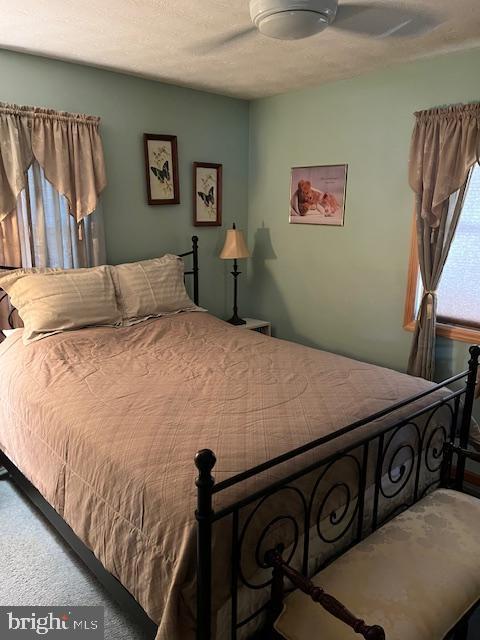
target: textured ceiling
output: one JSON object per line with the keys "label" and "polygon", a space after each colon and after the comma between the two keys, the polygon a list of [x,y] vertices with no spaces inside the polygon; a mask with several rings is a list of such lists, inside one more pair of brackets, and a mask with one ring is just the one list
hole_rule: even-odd
{"label": "textured ceiling", "polygon": [[428,10],[438,24],[432,31],[413,38],[392,37],[377,39],[351,34],[330,28],[314,37],[300,41],[280,41],[269,39],[257,33],[223,46],[214,46],[217,41],[251,25],[247,0],[0,0],[0,47],[28,52],[126,72],[168,82],[244,98],[261,97],[355,75],[391,64],[441,52],[480,46],[480,0],[377,0],[376,4]]}

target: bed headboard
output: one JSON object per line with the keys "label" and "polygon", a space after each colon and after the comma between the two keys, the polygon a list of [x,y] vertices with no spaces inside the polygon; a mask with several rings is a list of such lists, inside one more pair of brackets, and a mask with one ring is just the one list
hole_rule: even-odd
{"label": "bed headboard", "polygon": [[191,239],[192,243],[192,249],[189,251],[178,255],[183,258],[190,256],[192,256],[192,267],[188,270],[185,271],[184,275],[186,276],[193,275],[193,297],[195,305],[199,305],[199,277],[198,254],[198,236],[194,235]]}
{"label": "bed headboard", "polygon": [[[195,304],[199,305],[199,272],[198,249],[198,238],[195,234],[191,239],[192,245],[192,249],[179,255],[179,257],[186,258],[192,255],[192,263],[190,267],[187,267],[184,273],[185,277],[189,276],[193,276],[193,299]],[[10,328],[15,328],[15,308],[12,307],[8,309],[7,323]],[[1,310],[2,305],[8,304],[8,295],[0,288],[0,320],[2,316]],[[3,266],[0,265],[0,270],[14,270],[19,267]],[[3,328],[8,328],[0,326],[0,343],[3,335],[1,331]]]}
{"label": "bed headboard", "polygon": [[[1,331],[4,328],[15,328],[16,309],[10,305],[7,293],[0,288],[0,343],[4,337]],[[14,270],[19,267],[3,266],[0,265],[0,271],[5,270]],[[4,319],[6,318],[6,326],[2,326],[2,324],[5,325]]]}

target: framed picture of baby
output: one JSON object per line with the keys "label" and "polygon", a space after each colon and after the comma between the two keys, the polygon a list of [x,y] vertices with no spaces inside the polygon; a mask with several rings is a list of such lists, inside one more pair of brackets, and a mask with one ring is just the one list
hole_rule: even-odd
{"label": "framed picture of baby", "polygon": [[193,224],[196,226],[221,226],[222,222],[222,164],[199,162],[195,162],[193,165],[193,201],[194,205],[193,216]]}
{"label": "framed picture of baby", "polygon": [[344,221],[347,174],[348,165],[334,165],[295,167],[291,170],[290,206],[289,222],[296,224],[315,224],[337,226],[344,226]]}

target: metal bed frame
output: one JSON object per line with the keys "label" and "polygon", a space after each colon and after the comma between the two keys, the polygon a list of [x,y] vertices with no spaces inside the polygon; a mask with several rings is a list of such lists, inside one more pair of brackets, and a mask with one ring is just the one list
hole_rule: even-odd
{"label": "metal bed frame", "polygon": [[[229,561],[231,573],[230,595],[232,600],[230,638],[236,640],[240,629],[263,615],[261,638],[274,638],[273,623],[281,611],[285,591],[284,578],[311,595],[312,585],[309,578],[320,569],[310,570],[309,551],[313,536],[317,536],[326,547],[346,540],[341,551],[335,550],[322,565],[321,569],[397,514],[415,503],[436,487],[443,486],[464,490],[464,476],[480,352],[480,347],[472,346],[467,370],[433,386],[429,389],[338,430],[227,479],[216,483],[212,474],[217,459],[211,450],[199,450],[194,461],[199,472],[197,480],[197,640],[210,640],[214,638],[212,620],[212,542],[214,524],[229,518],[231,522],[232,550]],[[303,455],[313,451],[318,460],[219,510],[214,511],[214,500],[217,495],[265,472]],[[266,501],[270,501],[270,514],[256,538],[257,544],[253,554],[259,571],[270,570],[270,577],[255,585],[243,570],[244,541],[254,518]],[[366,638],[382,638],[377,627],[369,627],[328,594],[315,594],[326,609]],[[242,619],[238,615],[239,585],[244,589],[270,590],[262,605],[253,613]],[[337,464],[349,462],[356,471],[354,487],[341,478],[330,486],[326,477]],[[326,457],[322,455],[322,446],[337,441],[355,431],[359,436],[358,441],[347,446],[340,444],[339,449]],[[431,397],[440,390],[446,390],[442,396],[400,418],[395,419],[395,412]],[[372,514],[366,514],[367,473],[374,466],[373,505]],[[393,422],[371,435],[362,435],[366,427],[374,421],[393,416]],[[265,543],[269,534],[281,521],[291,529],[278,536],[273,547]],[[334,494],[341,497],[340,506],[329,512],[328,503]],[[297,509],[287,508],[286,493],[297,498]],[[465,618],[457,625],[460,630],[454,638],[466,638]],[[319,505],[315,499],[323,482],[326,492]],[[308,477],[313,478],[307,494],[300,482]],[[392,499],[402,500],[390,511],[385,508]],[[452,391],[445,387],[463,381],[460,389]],[[334,529],[333,535],[326,532],[325,521]],[[298,566],[297,572],[289,565],[295,558]],[[451,464],[455,454],[457,458],[456,468]]]}
{"label": "metal bed frame", "polygon": [[184,273],[185,276],[192,275],[193,277],[193,299],[195,304],[199,306],[199,272],[198,249],[198,236],[194,235],[191,239],[192,243],[192,249],[184,253],[178,254],[181,258],[192,256],[192,268]]}
{"label": "metal bed frame", "polygon": [[[229,521],[231,536],[231,552],[229,556],[231,612],[229,638],[236,640],[241,629],[254,622],[259,629],[250,637],[275,638],[273,623],[281,610],[284,595],[293,584],[311,591],[309,579],[313,573],[309,553],[315,537],[325,549],[332,548],[321,566],[325,566],[402,510],[412,505],[437,486],[451,486],[464,491],[465,459],[468,447],[480,351],[480,347],[472,346],[467,370],[413,396],[331,433],[217,483],[212,474],[216,461],[214,453],[206,448],[195,455],[197,499],[197,550],[196,559],[197,589],[196,640],[213,640],[212,607],[212,549],[214,527]],[[148,619],[139,605],[122,585],[106,571],[92,553],[1,450],[0,462],[15,481],[118,601]],[[304,455],[310,456],[308,464],[215,511],[216,497],[292,460],[301,461]],[[246,573],[243,560],[245,540],[250,527],[268,501],[270,510],[269,517],[260,530],[253,554],[258,571],[263,572],[263,579],[256,583]],[[375,627],[368,627],[331,596],[317,590],[313,595],[328,610],[365,637],[375,638]],[[239,587],[259,593],[264,602],[254,611],[242,619],[239,614]],[[186,276],[193,276],[193,296],[195,303],[199,303],[198,237],[192,236],[192,250],[179,255],[183,257],[192,256],[192,268],[184,272]],[[349,463],[354,470],[354,487],[341,477],[328,485],[329,473],[342,463]],[[391,419],[387,426],[366,433],[365,429],[379,419]],[[373,504],[371,514],[367,506],[367,491],[373,487]],[[458,625],[460,639],[466,637],[466,617]],[[359,435],[355,443],[345,444],[344,437],[354,432]],[[296,508],[287,508],[286,494],[298,500]],[[335,453],[322,454],[322,448],[338,443]],[[332,497],[340,498],[340,505],[329,510]],[[447,386],[463,382],[458,390],[446,390]],[[411,413],[399,416],[397,412],[411,407]],[[275,531],[275,544],[268,544],[268,538]],[[302,482],[311,479],[307,492]],[[367,478],[372,474],[373,485],[368,486]],[[325,531],[325,521],[332,531]],[[299,571],[291,567],[296,561]],[[278,530],[279,523],[288,526]],[[458,461],[453,468],[454,455]]]}
{"label": "metal bed frame", "polygon": [[[12,307],[9,312],[7,319],[10,328],[15,328],[14,321],[14,317],[15,309]],[[7,293],[0,289],[0,305],[3,302],[8,300],[8,296]],[[18,267],[4,266],[0,265],[0,270],[14,270]],[[0,327],[0,343],[3,339],[4,335]]]}

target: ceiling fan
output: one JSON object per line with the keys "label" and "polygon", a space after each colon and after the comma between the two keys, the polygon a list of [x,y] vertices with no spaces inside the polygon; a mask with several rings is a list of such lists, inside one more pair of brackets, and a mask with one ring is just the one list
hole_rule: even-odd
{"label": "ceiling fan", "polygon": [[433,15],[423,10],[405,7],[402,3],[358,2],[338,2],[338,0],[249,0],[250,15],[253,25],[218,39],[213,46],[223,46],[258,33],[268,37],[283,40],[294,40],[306,38],[317,34],[330,27],[353,33],[377,38],[418,36],[430,31],[438,25]]}

